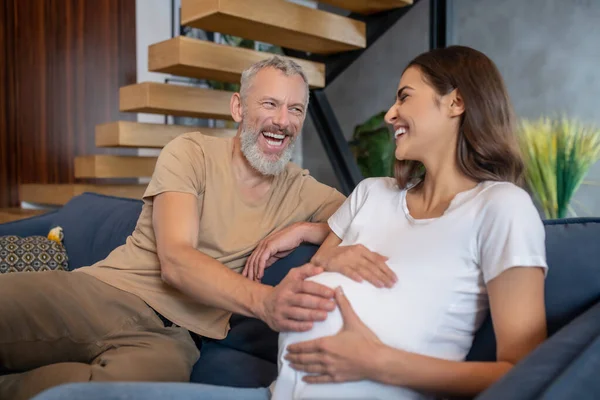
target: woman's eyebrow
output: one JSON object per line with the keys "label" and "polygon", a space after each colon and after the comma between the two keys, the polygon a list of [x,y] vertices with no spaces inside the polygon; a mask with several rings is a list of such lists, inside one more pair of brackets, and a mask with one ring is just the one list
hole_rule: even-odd
{"label": "woman's eyebrow", "polygon": [[399,99],[404,91],[407,89],[415,90],[413,88],[407,85],[399,89],[397,93],[397,99]]}

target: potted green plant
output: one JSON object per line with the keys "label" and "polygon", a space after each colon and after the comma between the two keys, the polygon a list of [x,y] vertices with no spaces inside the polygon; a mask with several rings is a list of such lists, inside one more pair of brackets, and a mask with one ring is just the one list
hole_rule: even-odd
{"label": "potted green plant", "polygon": [[600,130],[594,127],[563,116],[555,119],[544,117],[537,120],[523,120],[519,127],[519,142],[525,165],[525,179],[528,187],[547,219],[564,218],[572,208],[571,203],[573,196],[580,186],[590,167],[600,159]]}
{"label": "potted green plant", "polygon": [[392,132],[384,121],[385,111],[383,111],[374,115],[364,122],[356,126],[351,140],[349,144],[363,177],[370,177],[393,176],[395,145]]}

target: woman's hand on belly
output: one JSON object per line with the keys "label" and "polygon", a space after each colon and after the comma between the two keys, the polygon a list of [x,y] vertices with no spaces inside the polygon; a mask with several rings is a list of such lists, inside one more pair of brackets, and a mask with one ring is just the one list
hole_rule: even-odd
{"label": "woman's hand on belly", "polygon": [[366,280],[375,286],[380,288],[385,287],[391,288],[398,279],[395,274],[385,262],[389,259],[379,254],[371,251],[362,245],[350,245],[348,246],[338,246],[326,248],[321,248],[312,259],[311,263],[322,268],[326,271],[331,272],[338,272],[358,282]]}
{"label": "woman's hand on belly", "polygon": [[342,290],[338,288],[334,294],[343,320],[343,325],[340,331],[335,335],[290,345],[287,349],[289,353],[284,357],[290,362],[291,368],[311,374],[304,377],[304,381],[311,383],[321,383],[355,381],[365,379],[375,379],[371,376],[376,369],[373,364],[374,360],[373,356],[384,345],[379,339],[358,317]]}

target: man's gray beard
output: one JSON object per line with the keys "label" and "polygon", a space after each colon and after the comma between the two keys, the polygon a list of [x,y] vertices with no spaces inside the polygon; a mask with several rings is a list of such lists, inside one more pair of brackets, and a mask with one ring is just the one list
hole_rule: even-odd
{"label": "man's gray beard", "polygon": [[273,161],[269,160],[260,149],[258,143],[259,136],[262,132],[255,132],[247,127],[246,125],[243,125],[240,137],[242,152],[252,167],[262,174],[265,175],[277,175],[284,171],[287,164],[291,159],[295,142],[295,138],[290,137],[290,141],[279,158]]}

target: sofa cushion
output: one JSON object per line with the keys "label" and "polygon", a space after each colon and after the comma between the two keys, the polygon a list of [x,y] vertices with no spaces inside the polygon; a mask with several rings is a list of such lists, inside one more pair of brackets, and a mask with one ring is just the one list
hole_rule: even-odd
{"label": "sofa cushion", "polygon": [[125,243],[126,239],[134,230],[143,204],[141,200],[127,199],[91,193],[85,193],[73,198],[54,215],[52,226],[62,226],[64,235],[64,244],[69,256],[69,266],[71,270],[84,266],[88,266],[107,257],[112,250]]}
{"label": "sofa cushion", "polygon": [[68,259],[66,251],[61,243],[51,240],[44,236],[32,236],[22,237],[14,235],[0,236],[0,273],[45,271],[54,270],[68,270]]}
{"label": "sofa cushion", "polygon": [[277,365],[273,363],[247,353],[224,346],[214,341],[207,341],[202,344],[200,358],[194,367],[190,378],[191,382],[234,387],[267,387],[276,379],[277,373]]}
{"label": "sofa cushion", "polygon": [[[579,218],[575,219],[551,220],[545,221],[547,262],[549,267],[545,285],[545,298],[548,328],[548,334],[552,335],[584,311],[600,300],[600,247],[597,242],[600,237],[600,218]],[[476,335],[467,360],[486,361],[495,360],[496,353],[495,338],[490,315]]]}

